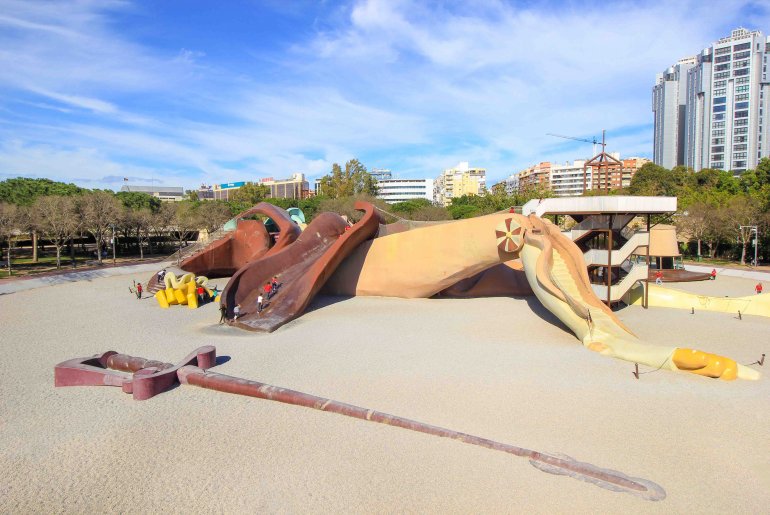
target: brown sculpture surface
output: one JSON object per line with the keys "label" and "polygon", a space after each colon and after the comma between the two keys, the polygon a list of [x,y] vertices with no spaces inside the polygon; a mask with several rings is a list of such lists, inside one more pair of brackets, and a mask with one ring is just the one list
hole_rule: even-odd
{"label": "brown sculpture surface", "polygon": [[468,298],[506,296],[531,296],[533,292],[528,282],[520,260],[514,260],[495,265],[473,276],[461,280],[436,295],[441,297]]}
{"label": "brown sculpture surface", "polygon": [[[183,260],[179,267],[186,271],[208,277],[229,277],[249,262],[264,256],[278,252],[296,240],[301,233],[300,228],[291,219],[286,211],[272,204],[262,202],[234,217],[237,222],[235,231],[211,243],[201,251]],[[273,220],[280,229],[278,238],[274,245],[270,246],[270,237],[262,221],[256,220],[245,220],[244,218],[255,214],[266,216]]]}
{"label": "brown sculpture surface", "polygon": [[[298,239],[283,250],[265,256],[249,263],[236,272],[228,283],[222,295],[229,316],[234,316],[234,306],[240,305],[241,314],[233,324],[244,329],[258,331],[272,331],[301,314],[308,304],[341,262],[366,240],[376,235],[381,219],[371,204],[359,202],[354,206],[365,213],[362,219],[351,227],[339,216],[333,213],[321,213],[309,224]],[[263,294],[262,287],[277,275],[279,288],[270,299],[264,299],[264,307],[260,313],[257,308],[258,295]]]}
{"label": "brown sculpture surface", "polygon": [[122,354],[112,351],[90,357],[70,359],[55,366],[55,387],[72,386],[119,386],[124,393],[132,393],[134,400],[146,400],[167,390],[178,382],[177,372],[181,367],[194,364],[202,369],[213,367],[216,363],[216,352],[214,347],[206,345],[193,351],[176,365]]}
{"label": "brown sculpture surface", "polygon": [[[170,364],[124,355],[111,351],[89,358],[78,358],[56,365],[56,386],[122,385],[125,392],[130,393],[133,384],[134,400],[144,400],[164,391],[177,382],[221,392],[247,396],[301,406],[441,437],[502,452],[529,459],[532,465],[542,471],[553,474],[564,475],[614,491],[628,493],[653,501],[665,499],[667,493],[660,485],[645,479],[633,477],[611,469],[606,469],[565,456],[557,456],[460,432],[298,391],[250,380],[207,371],[215,365],[216,349],[212,346],[206,346],[193,351],[183,362],[175,366]],[[154,388],[137,395],[137,386],[141,380],[159,371],[163,373],[163,384],[155,384]],[[133,377],[125,376],[119,381],[120,374],[106,368],[112,368],[133,373]]]}

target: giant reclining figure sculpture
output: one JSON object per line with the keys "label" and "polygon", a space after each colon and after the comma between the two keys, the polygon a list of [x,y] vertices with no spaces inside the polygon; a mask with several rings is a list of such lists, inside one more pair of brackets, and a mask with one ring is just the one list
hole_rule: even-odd
{"label": "giant reclining figure sculpture", "polygon": [[[656,346],[643,343],[598,299],[591,288],[582,254],[576,245],[547,220],[510,213],[501,213],[465,220],[426,226],[376,237],[379,220],[370,204],[360,203],[355,206],[367,215],[348,232],[337,215],[325,213],[316,217],[297,240],[271,256],[249,262],[234,275],[222,295],[230,314],[236,302],[249,307],[258,294],[258,288],[273,275],[279,275],[283,285],[274,299],[261,314],[251,313],[235,324],[246,329],[271,331],[299,315],[325,282],[325,293],[344,295],[394,296],[407,298],[428,297],[448,292],[469,281],[478,286],[490,272],[508,280],[508,284],[490,288],[517,294],[534,293],[543,305],[569,327],[587,348],[598,353],[657,368],[684,371],[721,379],[758,379],[759,373],[728,358],[692,349]],[[511,261],[521,259],[523,273]]]}

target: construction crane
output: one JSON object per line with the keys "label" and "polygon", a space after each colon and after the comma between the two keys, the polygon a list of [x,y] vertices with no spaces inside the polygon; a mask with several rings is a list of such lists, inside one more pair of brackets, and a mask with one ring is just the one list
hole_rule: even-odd
{"label": "construction crane", "polygon": [[593,144],[593,155],[596,156],[596,145],[602,145],[602,154],[605,150],[606,145],[605,140],[605,129],[602,132],[602,139],[600,143],[595,137],[591,140],[563,135],[548,133],[546,135],[567,139],[589,143]]}

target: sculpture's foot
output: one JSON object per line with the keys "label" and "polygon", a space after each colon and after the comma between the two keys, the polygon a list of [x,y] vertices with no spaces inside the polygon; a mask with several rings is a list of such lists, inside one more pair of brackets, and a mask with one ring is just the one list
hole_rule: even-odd
{"label": "sculpture's foot", "polygon": [[672,359],[675,366],[680,370],[694,373],[699,375],[726,380],[733,380],[737,378],[756,380],[761,375],[756,371],[738,364],[733,360],[725,357],[692,349],[678,348],[674,352]]}

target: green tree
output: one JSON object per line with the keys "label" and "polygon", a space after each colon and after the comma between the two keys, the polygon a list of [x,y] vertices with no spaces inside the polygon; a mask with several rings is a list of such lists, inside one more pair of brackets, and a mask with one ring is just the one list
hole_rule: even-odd
{"label": "green tree", "polygon": [[61,249],[78,233],[78,221],[74,198],[67,196],[44,196],[37,199],[32,207],[32,218],[37,229],[50,240],[56,250],[56,269],[61,268]]}
{"label": "green tree", "polygon": [[323,177],[320,182],[320,187],[321,195],[325,197],[334,199],[338,198],[351,197],[355,195],[364,195],[372,197],[376,197],[378,190],[376,180],[368,172],[365,166],[356,159],[352,159],[346,162],[344,172],[338,163],[333,163],[331,174]]}
{"label": "green tree", "polygon": [[146,193],[140,192],[132,192],[122,191],[115,194],[116,198],[120,200],[124,207],[133,210],[148,209],[155,213],[160,208],[161,202],[158,198]]}
{"label": "green tree", "polygon": [[251,182],[247,182],[235,191],[230,197],[230,201],[248,205],[244,208],[247,209],[261,202],[270,195],[270,188],[263,184]]}
{"label": "green tree", "polygon": [[0,201],[20,205],[31,206],[37,198],[43,196],[60,195],[64,196],[80,194],[89,191],[72,184],[53,181],[49,179],[27,178],[19,177],[0,181]]}
{"label": "green tree", "polygon": [[762,211],[760,201],[755,197],[750,195],[734,196],[724,209],[726,224],[732,234],[737,238],[741,248],[740,264],[745,265],[746,252],[753,235],[750,226],[760,226],[767,215]]}
{"label": "green tree", "polygon": [[695,180],[692,170],[686,167],[680,166],[670,170],[652,163],[646,163],[634,174],[629,187],[629,192],[631,195],[644,196],[678,196],[685,188],[694,184]]}
{"label": "green tree", "polygon": [[226,222],[232,218],[230,211],[226,203],[217,200],[202,202],[197,208],[198,220],[200,228],[204,228],[210,233],[215,231],[223,226]]}
{"label": "green tree", "polygon": [[122,206],[120,202],[113,193],[109,193],[100,191],[95,191],[82,196],[80,200],[83,226],[93,236],[96,241],[96,247],[98,262],[102,265],[102,247],[110,228],[118,222],[121,214]]}
{"label": "green tree", "polygon": [[5,238],[7,245],[7,266],[8,274],[12,275],[12,268],[11,263],[12,259],[11,250],[13,242],[13,238],[17,230],[18,220],[18,206],[14,204],[4,202],[0,202],[0,238]]}

